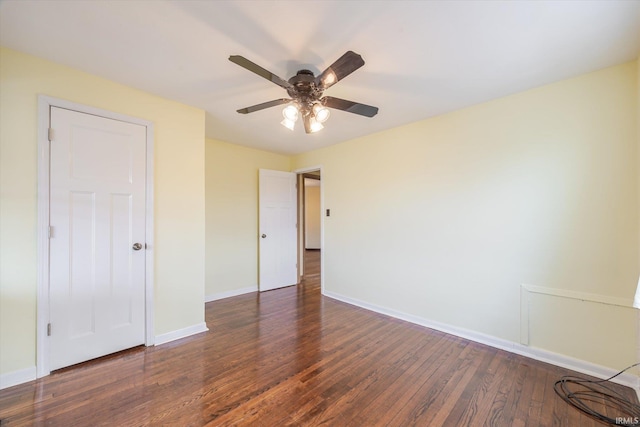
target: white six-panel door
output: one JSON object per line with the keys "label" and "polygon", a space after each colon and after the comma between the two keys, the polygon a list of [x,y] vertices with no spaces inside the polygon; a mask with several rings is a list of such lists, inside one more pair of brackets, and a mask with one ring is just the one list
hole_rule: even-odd
{"label": "white six-panel door", "polygon": [[50,118],[53,137],[50,146],[50,214],[51,236],[50,240],[49,305],[51,330],[50,343],[50,368],[53,370],[142,344],[145,340],[145,184],[146,130],[144,126],[96,116],[51,106]]}
{"label": "white six-panel door", "polygon": [[286,286],[297,284],[297,206],[296,173],[259,169],[259,256],[259,290],[264,291]]}

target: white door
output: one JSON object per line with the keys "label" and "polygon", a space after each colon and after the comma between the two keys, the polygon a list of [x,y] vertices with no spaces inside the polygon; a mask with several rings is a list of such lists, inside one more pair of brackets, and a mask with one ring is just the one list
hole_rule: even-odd
{"label": "white door", "polygon": [[51,228],[50,249],[50,368],[53,370],[143,344],[145,336],[145,187],[146,127],[51,106],[50,123],[53,134],[50,150],[50,224]]}
{"label": "white door", "polygon": [[297,232],[296,228],[297,216],[296,173],[259,169],[259,252],[260,256],[259,265],[259,290],[264,291],[297,284]]}

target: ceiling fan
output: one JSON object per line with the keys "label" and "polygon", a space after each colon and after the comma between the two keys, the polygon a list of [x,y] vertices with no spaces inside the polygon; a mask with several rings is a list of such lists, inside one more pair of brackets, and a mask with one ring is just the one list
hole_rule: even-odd
{"label": "ceiling fan", "polygon": [[350,51],[348,51],[316,77],[311,70],[302,69],[287,81],[241,56],[233,55],[229,57],[230,61],[286,89],[290,98],[282,98],[255,105],[237,110],[238,113],[245,114],[284,104],[291,104],[283,110],[284,119],[281,123],[292,131],[299,116],[302,116],[306,133],[312,133],[322,129],[324,123],[330,115],[329,108],[333,108],[368,117],[374,117],[377,113],[379,108],[338,98],[323,95],[324,91],[356,70],[364,65],[364,61],[360,55]]}

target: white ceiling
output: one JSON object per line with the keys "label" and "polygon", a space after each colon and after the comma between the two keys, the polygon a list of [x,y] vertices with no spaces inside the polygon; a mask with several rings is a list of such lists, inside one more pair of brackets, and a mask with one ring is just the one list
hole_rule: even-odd
{"label": "white ceiling", "polygon": [[[201,1],[2,0],[0,4],[0,44],[63,64],[205,110],[207,137],[280,153],[300,153],[461,108],[637,58],[640,52],[640,1]],[[361,54],[367,64],[328,90],[324,94],[377,106],[381,110],[373,119],[335,110],[321,132],[307,136],[300,125],[292,132],[281,126],[281,106],[245,115],[236,114],[236,109],[287,96],[285,90],[228,61],[229,54],[241,55],[287,80],[303,67],[319,73],[349,49]]]}

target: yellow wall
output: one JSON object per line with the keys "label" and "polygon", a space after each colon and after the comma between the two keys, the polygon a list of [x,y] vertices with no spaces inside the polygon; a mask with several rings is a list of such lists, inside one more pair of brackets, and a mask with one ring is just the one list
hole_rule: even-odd
{"label": "yellow wall", "polygon": [[320,186],[305,186],[305,194],[304,192],[305,202],[304,206],[305,212],[305,219],[304,223],[305,231],[305,247],[308,249],[321,249],[321,222],[322,218],[321,213],[321,201]]}
{"label": "yellow wall", "polygon": [[211,297],[230,292],[252,288],[257,290],[258,276],[258,168],[290,171],[290,157],[239,146],[206,138],[206,286],[205,295]]}
{"label": "yellow wall", "polygon": [[204,293],[204,111],[170,101],[63,66],[0,47],[0,340],[0,375],[35,366],[36,344],[36,244],[37,202],[37,95],[42,94],[145,119],[154,122],[155,174],[155,237],[155,334],[160,335],[199,324],[204,321],[203,297]]}
{"label": "yellow wall", "polygon": [[529,345],[612,368],[622,368],[636,361],[636,313],[630,308],[553,296],[554,289],[631,301],[639,273],[638,138],[637,64],[632,62],[297,156],[293,160],[293,169],[322,164],[325,205],[333,214],[325,220],[325,288],[328,292],[431,321],[439,322],[516,343],[520,342],[521,311],[520,296],[522,284],[550,289],[550,293],[530,295]]}

